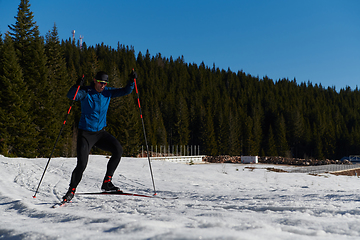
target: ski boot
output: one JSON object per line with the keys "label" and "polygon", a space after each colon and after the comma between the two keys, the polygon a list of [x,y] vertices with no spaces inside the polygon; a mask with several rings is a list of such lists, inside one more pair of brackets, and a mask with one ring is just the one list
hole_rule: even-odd
{"label": "ski boot", "polygon": [[111,180],[112,177],[110,176],[106,176],[104,179],[103,183],[101,187],[102,192],[103,191],[110,192],[122,192],[119,187],[114,186],[114,185]]}

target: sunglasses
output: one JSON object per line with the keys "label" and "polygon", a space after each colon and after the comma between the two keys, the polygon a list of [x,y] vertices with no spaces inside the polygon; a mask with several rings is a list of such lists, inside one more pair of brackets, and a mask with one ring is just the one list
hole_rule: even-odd
{"label": "sunglasses", "polygon": [[108,83],[108,82],[100,80],[96,80],[97,82],[106,86]]}

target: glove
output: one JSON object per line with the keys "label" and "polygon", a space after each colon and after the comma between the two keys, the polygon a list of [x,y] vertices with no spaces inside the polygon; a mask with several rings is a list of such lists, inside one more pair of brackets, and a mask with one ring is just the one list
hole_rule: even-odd
{"label": "glove", "polygon": [[83,86],[84,82],[85,82],[84,77],[83,75],[83,77],[79,77],[76,83],[76,85],[78,85]]}
{"label": "glove", "polygon": [[133,69],[132,73],[129,74],[129,78],[132,80],[137,79],[137,74]]}
{"label": "glove", "polygon": [[135,84],[135,83],[133,79],[129,79],[127,83],[127,86],[132,86],[130,85],[134,86]]}

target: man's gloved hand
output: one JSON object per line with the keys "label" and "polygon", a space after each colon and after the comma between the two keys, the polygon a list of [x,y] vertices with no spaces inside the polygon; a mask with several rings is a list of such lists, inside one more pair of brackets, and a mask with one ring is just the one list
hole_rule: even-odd
{"label": "man's gloved hand", "polygon": [[133,70],[129,75],[130,80],[138,79],[137,78],[137,73]]}
{"label": "man's gloved hand", "polygon": [[76,80],[76,85],[78,85],[83,86],[83,85],[85,81],[84,77],[79,77],[77,81]]}
{"label": "man's gloved hand", "polygon": [[134,86],[135,84],[134,79],[129,79],[127,83],[127,86],[131,86],[130,85]]}

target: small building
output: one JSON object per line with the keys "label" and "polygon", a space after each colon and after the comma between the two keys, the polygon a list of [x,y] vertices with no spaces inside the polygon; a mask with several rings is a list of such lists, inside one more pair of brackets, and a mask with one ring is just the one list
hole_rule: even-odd
{"label": "small building", "polygon": [[258,163],[258,156],[241,156],[241,163]]}

